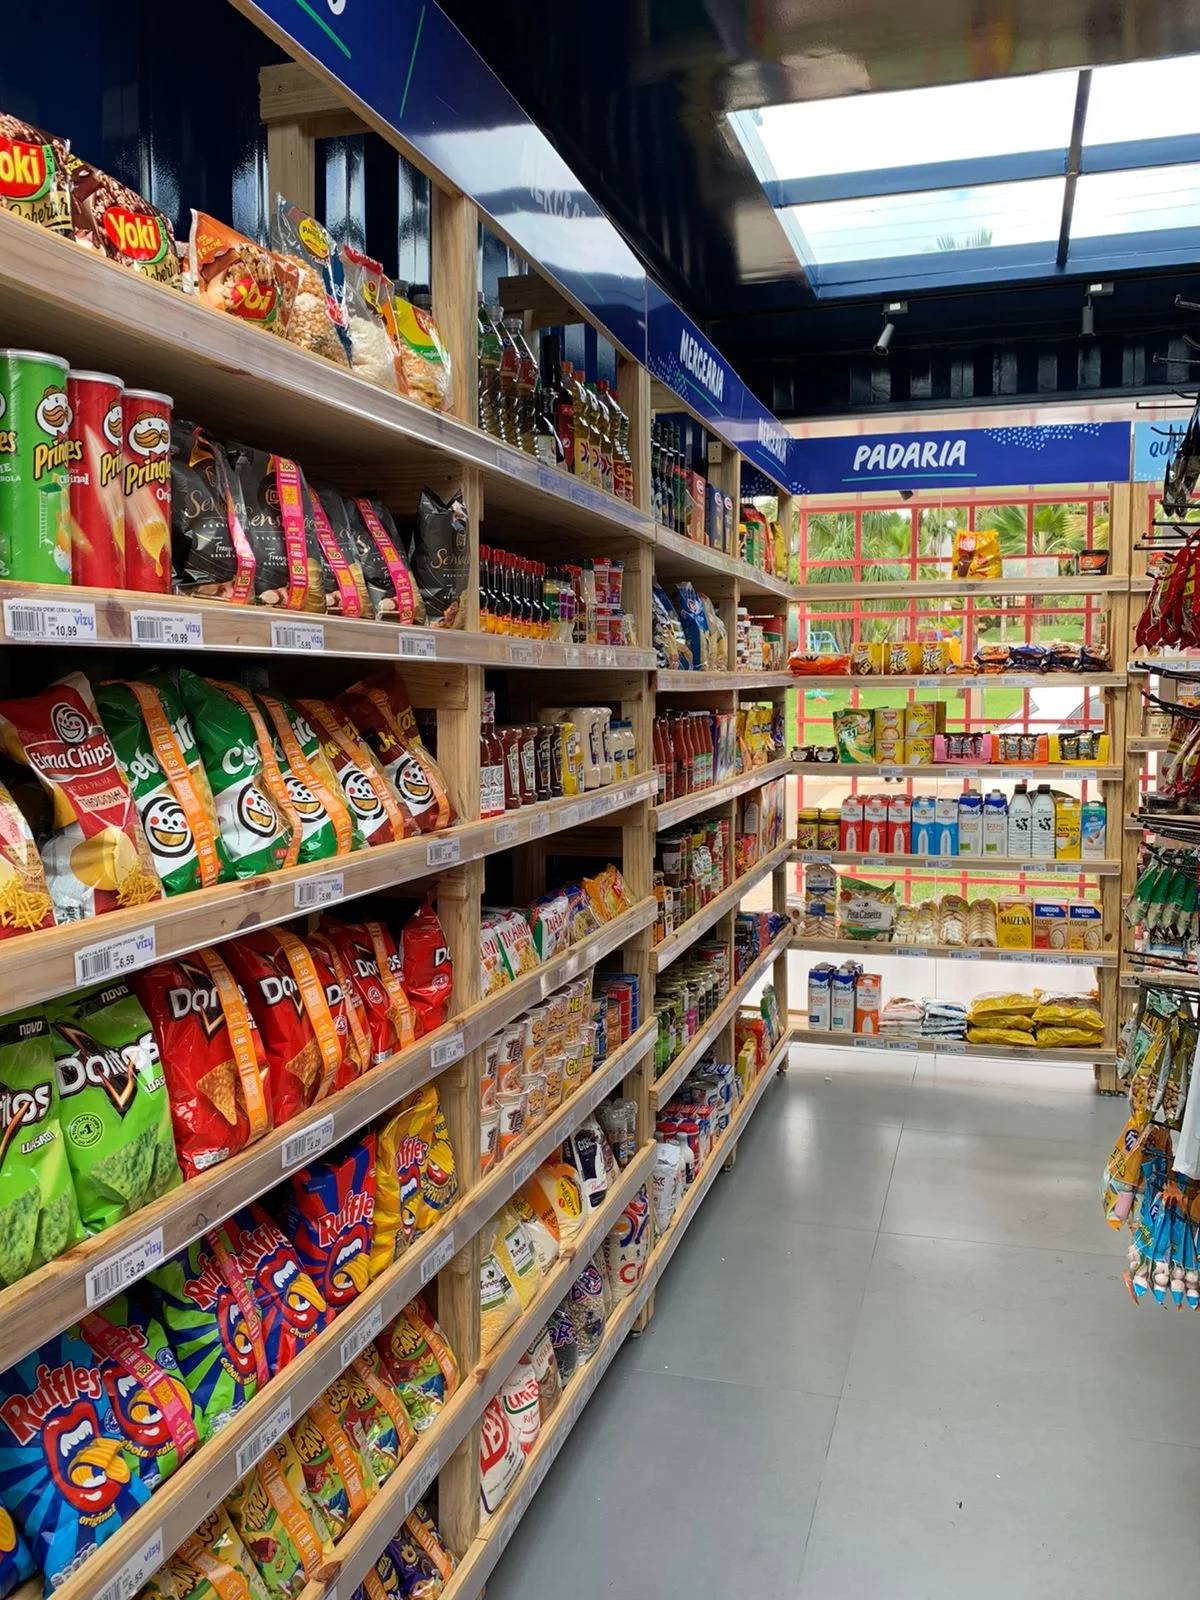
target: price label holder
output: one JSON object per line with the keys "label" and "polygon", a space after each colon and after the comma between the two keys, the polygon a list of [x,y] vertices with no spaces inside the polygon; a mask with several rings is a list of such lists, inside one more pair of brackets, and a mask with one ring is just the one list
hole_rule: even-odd
{"label": "price label holder", "polygon": [[883,869],[888,866],[888,862],[886,858],[881,856],[865,856],[861,859],[860,866],[865,869]]}
{"label": "price label holder", "polygon": [[404,1499],[404,1517],[410,1515],[416,1505],[428,1490],[440,1470],[440,1450],[435,1449],[431,1453],[406,1491]]}
{"label": "price label holder", "polygon": [[580,664],[581,654],[581,650],[579,646],[572,645],[563,647],[564,666],[570,668],[577,668]]}
{"label": "price label holder", "polygon": [[284,1171],[309,1160],[333,1144],[335,1125],[333,1114],[329,1114],[295,1133],[285,1140],[282,1147],[281,1164]]}
{"label": "price label holder", "polygon": [[431,1047],[431,1064],[435,1070],[440,1071],[461,1059],[465,1053],[464,1035],[461,1029],[437,1043]]}
{"label": "price label holder", "polygon": [[967,1041],[963,1039],[942,1038],[937,1043],[935,1053],[966,1054]]}
{"label": "price label holder", "polygon": [[953,950],[949,952],[949,959],[953,961],[976,961],[981,959],[981,951],[977,949],[968,949],[963,949]]}
{"label": "price label holder", "polygon": [[428,867],[437,868],[455,865],[459,863],[461,856],[460,841],[456,839],[434,840],[429,842],[426,849],[426,862]]}
{"label": "price label holder", "polygon": [[239,1446],[236,1453],[236,1474],[239,1480],[245,1476],[255,1464],[292,1424],[292,1406],[290,1396],[278,1404],[270,1414]]}
{"label": "price label holder", "polygon": [[832,853],[819,851],[806,850],[798,852],[799,860],[805,864],[832,865]]}
{"label": "price label holder", "polygon": [[916,681],[917,687],[922,689],[939,688],[943,686],[944,680],[937,676],[925,676],[923,677],[918,677]]}
{"label": "price label holder", "polygon": [[1070,775],[1077,778],[1081,781],[1093,782],[1098,781],[1098,774],[1096,769],[1087,769],[1081,768],[1077,771],[1072,769]]}
{"label": "price label holder", "polygon": [[155,926],[149,926],[76,951],[74,956],[75,978],[78,985],[104,980],[153,964],[157,958]]}
{"label": "price label holder", "polygon": [[271,622],[272,649],[293,653],[323,653],[325,649],[325,629],[323,623],[296,619],[282,620],[273,618]]}
{"label": "price label holder", "polygon": [[163,1231],[161,1225],[87,1272],[85,1280],[85,1301],[89,1309],[107,1302],[124,1290],[127,1286],[162,1264],[165,1255]]}
{"label": "price label holder", "polygon": [[529,836],[531,840],[547,835],[550,830],[550,815],[545,812],[540,812],[530,819]]}
{"label": "price label holder", "polygon": [[517,1190],[528,1181],[541,1163],[535,1150],[519,1162],[513,1172],[513,1192]]}
{"label": "price label holder", "polygon": [[339,1347],[339,1361],[343,1370],[381,1333],[383,1325],[383,1307],[379,1305],[373,1308],[354,1330],[343,1338]]}
{"label": "price label holder", "polygon": [[4,626],[6,638],[13,643],[51,643],[94,644],[98,642],[95,604],[91,603],[26,599],[5,599],[3,603]]}
{"label": "price label holder", "polygon": [[399,654],[406,659],[435,659],[437,652],[436,640],[432,637],[401,632],[399,643]]}
{"label": "price label holder", "polygon": [[421,1266],[421,1283],[423,1287],[452,1260],[455,1254],[455,1235],[452,1229],[424,1259]]}
{"label": "price label holder", "polygon": [[342,872],[321,875],[295,883],[294,903],[296,911],[307,911],[339,902],[345,896],[345,878]]}
{"label": "price label holder", "polygon": [[909,947],[901,946],[896,946],[892,952],[914,958],[927,958],[932,954],[928,947],[913,946]]}
{"label": "price label holder", "polygon": [[165,1558],[162,1526],[149,1536],[106,1585],[95,1594],[95,1600],[130,1600],[161,1565]]}
{"label": "price label holder", "polygon": [[999,962],[1026,962],[1034,959],[1033,950],[1002,950],[998,952]]}
{"label": "price label holder", "polygon": [[497,822],[494,826],[493,837],[494,845],[498,848],[509,846],[516,842],[518,835],[518,824],[514,821]]}
{"label": "price label holder", "polygon": [[897,764],[880,764],[878,768],[879,777],[899,779],[904,775],[903,767]]}
{"label": "price label holder", "polygon": [[202,649],[204,645],[203,614],[186,611],[151,611],[135,610],[130,613],[131,641],[134,645],[165,648]]}
{"label": "price label holder", "polygon": [[509,654],[510,664],[515,667],[522,666],[531,666],[535,664],[536,656],[535,646],[524,644],[514,644],[509,647]]}

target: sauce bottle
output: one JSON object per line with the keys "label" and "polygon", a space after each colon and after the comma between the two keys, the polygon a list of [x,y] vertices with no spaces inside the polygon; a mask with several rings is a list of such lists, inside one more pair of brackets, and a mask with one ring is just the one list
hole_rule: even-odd
{"label": "sauce bottle", "polygon": [[480,817],[485,818],[503,814],[506,808],[506,801],[503,751],[489,720],[481,722],[480,749]]}
{"label": "sauce bottle", "polygon": [[518,730],[512,727],[506,727],[497,731],[503,749],[505,792],[505,811],[512,811],[521,808],[520,753],[519,749]]}
{"label": "sauce bottle", "polygon": [[537,747],[537,731],[533,725],[523,725],[518,730],[520,799],[522,805],[534,805],[537,801],[537,768],[538,764]]}
{"label": "sauce bottle", "polygon": [[560,363],[559,375],[554,398],[554,425],[563,450],[564,466],[572,473],[578,473],[575,440],[574,396],[572,365],[568,360]]}

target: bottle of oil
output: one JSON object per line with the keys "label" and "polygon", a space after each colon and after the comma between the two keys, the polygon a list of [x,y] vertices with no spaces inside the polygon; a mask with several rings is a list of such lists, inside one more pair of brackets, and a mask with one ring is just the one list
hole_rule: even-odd
{"label": "bottle of oil", "polygon": [[505,318],[505,327],[512,339],[517,355],[514,414],[518,446],[530,455],[536,454],[537,420],[536,416],[537,362],[525,338],[522,321],[519,316]]}
{"label": "bottle of oil", "polygon": [[482,291],[479,296],[477,320],[478,332],[478,422],[481,429],[495,437],[500,437],[499,397],[499,375],[502,353],[502,343]]}
{"label": "bottle of oil", "polygon": [[615,453],[614,430],[614,418],[609,410],[605,397],[608,385],[601,380],[594,384],[589,383],[588,388],[595,416],[599,446],[598,455],[599,479],[598,486],[610,494],[614,493],[614,461]]}
{"label": "bottle of oil", "polygon": [[499,367],[499,436],[505,443],[520,448],[517,416],[518,404],[517,386],[520,358],[509,323],[515,319],[505,319],[501,307],[497,304],[489,309],[501,343],[501,357]]}

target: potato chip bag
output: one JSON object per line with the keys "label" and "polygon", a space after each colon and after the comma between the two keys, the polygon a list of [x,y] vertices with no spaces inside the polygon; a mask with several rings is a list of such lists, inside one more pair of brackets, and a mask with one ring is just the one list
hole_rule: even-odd
{"label": "potato chip bag", "polygon": [[[393,1395],[390,1407],[384,1404],[378,1389],[383,1388],[364,1381],[359,1368],[352,1364],[325,1391],[324,1398],[341,1426],[366,1461],[376,1482],[381,1486],[396,1468],[405,1453],[415,1442],[415,1435],[404,1413],[402,1405]],[[403,1417],[402,1427],[398,1427],[391,1414],[394,1410]]]}
{"label": "potato chip bag", "polygon": [[422,1296],[417,1295],[384,1331],[376,1342],[386,1374],[398,1391],[415,1430],[420,1433],[432,1424],[445,1403],[458,1388],[459,1374],[457,1361],[439,1325],[430,1312]]}
{"label": "potato chip bag", "polygon": [[350,530],[344,503],[339,498],[331,499],[329,507],[315,488],[311,493],[311,510],[321,554],[321,569],[327,612],[348,617],[369,617],[373,614],[355,542]]}
{"label": "potato chip bag", "polygon": [[53,803],[53,827],[40,852],[57,923],[75,921],[125,906],[148,904],[162,898],[162,888],[134,801],[110,739],[102,724],[88,679],[75,671],[33,697],[0,701],[0,744],[11,759],[33,770]]}
{"label": "potato chip bag", "polygon": [[344,693],[338,702],[366,739],[386,777],[422,832],[433,832],[451,826],[457,819],[443,774],[421,738],[411,703],[398,670],[389,669],[360,681]]}
{"label": "potato chip bag", "polygon": [[340,956],[345,970],[362,1002],[371,1046],[371,1065],[377,1065],[414,1041],[416,1019],[399,978],[399,956],[391,937],[382,924],[361,925],[344,923],[334,919],[322,919],[318,929]]}
{"label": "potato chip bag", "polygon": [[142,970],[128,980],[151,1022],[166,1081],[177,1156],[185,1178],[190,1178],[214,1166],[270,1130],[272,1123],[263,1040],[240,985],[216,949],[204,949]]}
{"label": "potato chip bag", "polygon": [[286,1229],[301,1265],[335,1314],[353,1301],[369,1284],[375,1196],[375,1136],[372,1131],[361,1138],[337,1159],[315,1162],[289,1178]]}
{"label": "potato chip bag", "polygon": [[405,1591],[401,1586],[401,1580],[388,1549],[385,1549],[373,1566],[365,1573],[362,1584],[352,1600],[405,1600]]}
{"label": "potato chip bag", "polygon": [[332,519],[334,499],[341,502],[359,558],[373,612],[377,619],[407,625],[423,625],[426,621],[424,604],[403,553],[403,543],[389,510],[381,499],[356,497],[344,500],[335,490],[321,491],[321,499]]}
{"label": "potato chip bag", "polygon": [[307,1493],[302,1467],[286,1434],[263,1457],[225,1500],[225,1508],[273,1600],[291,1600],[310,1582],[320,1581],[328,1570],[333,1544],[326,1521]]}
{"label": "potato chip bag", "polygon": [[366,842],[312,726],[289,701],[261,690],[256,697],[265,714],[273,740],[273,747],[292,800],[303,825],[299,861],[309,861],[333,854],[344,855],[366,847]]}
{"label": "potato chip bag", "polygon": [[305,1415],[290,1431],[291,1440],[302,1465],[309,1493],[325,1517],[335,1541],[364,1510],[378,1489],[378,1485],[326,1402],[322,1399],[315,1402]]}
{"label": "potato chip bag", "polygon": [[6,785],[0,781],[0,939],[54,926],[54,909],[41,860],[29,824]]}
{"label": "potato chip bag", "polygon": [[430,1083],[409,1097],[379,1130],[376,1139],[376,1191],[373,1241],[370,1260],[371,1277],[379,1275],[450,1207],[458,1194],[455,1161],[436,1083]]}
{"label": "potato chip bag", "polygon": [[0,1374],[0,1499],[10,1511],[45,1577],[48,1590],[61,1585],[93,1550],[115,1534],[125,1520],[149,1499],[149,1490],[129,1464],[98,1364],[85,1343],[63,1332]]}
{"label": "potato chip bag", "polygon": [[50,1025],[41,1007],[0,1017],[0,1285],[9,1286],[84,1238],[63,1135]]}
{"label": "potato chip bag", "polygon": [[328,1573],[334,1549],[333,1536],[324,1514],[309,1492],[303,1466],[289,1434],[284,1433],[259,1461],[259,1469],[269,1496],[282,1517],[301,1556],[310,1581]]}
{"label": "potato chip bag", "polygon": [[295,703],[315,732],[353,815],[368,845],[375,846],[414,836],[419,832],[415,819],[394,792],[354,723],[339,704],[301,698]]}
{"label": "potato chip bag", "polygon": [[391,1563],[398,1586],[395,1592],[405,1600],[436,1600],[444,1591],[443,1580],[429,1556],[409,1535],[405,1524],[389,1542],[381,1562],[386,1559]]}
{"label": "potato chip bag", "polygon": [[80,1333],[99,1363],[107,1395],[129,1460],[151,1492],[170,1476],[207,1436],[203,1418],[198,1416],[162,1326],[143,1301],[122,1294],[97,1311],[89,1313],[81,1320]]}
{"label": "potato chip bag", "polygon": [[273,1121],[278,1127],[331,1091],[341,1067],[341,1047],[317,969],[302,942],[289,932],[273,928],[256,930],[222,946],[227,963],[242,987],[261,1034],[265,1051]]}
{"label": "potato chip bag", "polygon": [[[368,1393],[377,1403],[389,1421],[400,1457],[406,1456],[416,1444],[417,1437],[404,1404],[387,1379],[379,1351],[375,1344],[371,1342],[355,1359],[346,1373],[352,1373],[357,1386]],[[391,1445],[384,1432],[382,1420],[374,1417],[369,1423],[369,1433],[380,1433],[380,1444],[371,1447],[389,1449]],[[356,1405],[365,1410],[366,1400],[356,1391],[351,1392]]]}
{"label": "potato chip bag", "polygon": [[34,1560],[11,1515],[5,1507],[0,1506],[0,1597],[7,1597],[33,1576],[36,1570]]}
{"label": "potato chip bag", "polygon": [[447,1019],[453,984],[453,969],[448,942],[435,912],[431,896],[407,922],[401,932],[401,957],[404,991],[411,1001],[415,1012],[417,1038],[445,1024]]}
{"label": "potato chip bag", "polygon": [[257,1201],[230,1217],[223,1227],[239,1271],[251,1290],[261,1323],[268,1372],[274,1375],[294,1359],[309,1341],[326,1328],[333,1314],[316,1284],[302,1266],[296,1248]]}
{"label": "potato chip bag", "polygon": [[298,268],[285,257],[276,255],[211,215],[193,209],[188,250],[188,265],[198,299],[213,309],[230,315],[284,338],[299,284]]}
{"label": "potato chip bag", "polygon": [[182,1600],[270,1600],[269,1592],[224,1507],[218,1506],[206,1515],[194,1531],[183,1542],[167,1566]]}
{"label": "potato chip bag", "polygon": [[443,1580],[448,1581],[457,1567],[457,1560],[444,1544],[436,1523],[423,1502],[418,1502],[403,1524],[403,1531],[407,1537],[416,1543],[429,1559]]}
{"label": "potato chip bag", "polygon": [[60,1119],[84,1228],[98,1233],[181,1183],[171,1127],[171,1114],[161,1060],[149,1020],[128,984],[118,981],[54,1001],[48,1006],[60,1106]]}

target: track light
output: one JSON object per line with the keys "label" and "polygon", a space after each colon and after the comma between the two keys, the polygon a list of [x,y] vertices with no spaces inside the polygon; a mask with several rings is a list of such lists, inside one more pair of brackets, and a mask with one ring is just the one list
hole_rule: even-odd
{"label": "track light", "polygon": [[895,332],[894,318],[907,313],[907,301],[885,302],[882,308],[883,324],[873,348],[874,353],[878,355],[886,355]]}
{"label": "track light", "polygon": [[1109,296],[1113,293],[1113,282],[1096,282],[1088,285],[1084,304],[1081,310],[1081,319],[1080,334],[1081,338],[1090,338],[1094,336],[1094,315],[1093,298]]}

